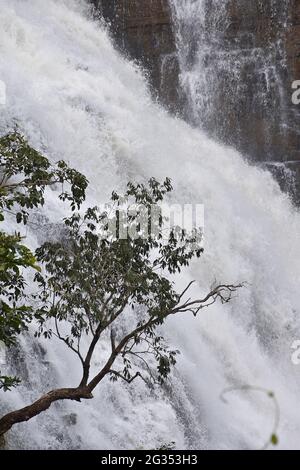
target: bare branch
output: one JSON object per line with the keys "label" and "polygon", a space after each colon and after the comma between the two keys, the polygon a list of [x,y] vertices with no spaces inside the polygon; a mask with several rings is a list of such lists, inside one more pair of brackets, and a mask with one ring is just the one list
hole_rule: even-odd
{"label": "bare branch", "polygon": [[79,348],[79,346],[80,338],[78,342],[78,347],[77,349],[73,347],[66,337],[64,337],[61,335],[58,327],[57,319],[55,316],[55,321],[56,333],[54,332],[52,332],[55,337],[56,337],[67,345],[67,347],[75,353],[79,358],[83,366],[84,362],[84,360],[81,354]]}
{"label": "bare branch", "polygon": [[203,299],[198,300],[187,303],[169,311],[161,318],[157,317],[151,318],[146,322],[139,325],[122,339],[118,345],[111,354],[101,371],[91,380],[87,386],[91,393],[100,382],[111,370],[111,368],[119,354],[124,350],[129,341],[141,333],[154,326],[163,319],[164,320],[169,316],[174,314],[193,310],[198,311],[205,306],[204,304],[211,299],[214,304],[219,297],[224,302],[229,302],[233,292],[235,292],[238,288],[243,287],[243,283],[238,285],[219,285]]}
{"label": "bare branch", "polygon": [[192,301],[188,301],[183,304],[176,307],[170,312],[167,315],[167,316],[186,311],[191,311],[191,308],[198,310],[205,307],[207,302],[210,300],[212,300],[209,305],[214,304],[219,298],[222,303],[228,303],[232,298],[232,294],[237,291],[238,288],[244,287],[244,284],[239,284],[237,285],[220,285],[207,294],[207,296],[202,299]]}
{"label": "bare branch", "polygon": [[[139,355],[139,353],[131,351],[128,351],[128,354],[130,354],[138,358],[145,366],[153,382],[154,383],[158,383],[154,376],[152,371],[148,363],[144,358]],[[150,353],[148,354],[152,354],[154,353]]]}
{"label": "bare branch", "polygon": [[112,352],[114,352],[116,348],[115,345],[115,332],[113,328],[112,327],[110,336],[111,342],[111,346]]}
{"label": "bare branch", "polygon": [[194,279],[193,281],[190,282],[180,295],[179,298],[180,301],[181,299],[189,289],[190,289],[191,285],[195,283]]}
{"label": "bare branch", "polygon": [[136,378],[140,377],[142,380],[146,381],[143,377],[140,372],[138,372],[133,376],[129,378],[126,378],[125,376],[118,372],[114,370],[110,370],[110,374],[115,375],[115,376],[120,378],[125,381],[129,384],[133,382]]}

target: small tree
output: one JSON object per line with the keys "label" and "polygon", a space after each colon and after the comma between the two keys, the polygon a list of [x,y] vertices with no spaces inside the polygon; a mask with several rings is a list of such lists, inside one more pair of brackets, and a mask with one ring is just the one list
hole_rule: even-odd
{"label": "small tree", "polygon": [[[86,178],[76,171],[68,167],[62,160],[55,165],[51,165],[47,158],[29,146],[25,138],[17,132],[0,138],[0,223],[4,221],[6,214],[10,213],[15,216],[18,223],[26,224],[28,220],[28,211],[43,205],[45,188],[57,184],[64,185],[59,196],[61,200],[68,200],[74,211],[84,199],[87,182]],[[0,235],[0,341],[9,347],[15,344],[16,337],[22,330],[26,329],[28,324],[36,314],[28,301],[26,293],[26,286],[22,271],[28,267],[39,271],[34,254],[23,244],[21,235],[17,233],[7,233],[1,230]],[[19,379],[15,377],[9,377],[2,375],[0,370],[0,389],[8,390],[19,383]]]}
{"label": "small tree", "polygon": [[[168,178],[162,185],[152,178],[147,185],[129,185],[124,197],[113,192],[111,200],[113,217],[106,211],[101,211],[97,208],[90,208],[83,215],[76,213],[65,220],[67,232],[59,243],[46,242],[36,253],[37,260],[44,265],[44,271],[36,273],[36,280],[41,290],[35,295],[35,310],[39,323],[37,334],[49,338],[56,337],[77,355],[82,371],[82,376],[79,384],[73,388],[63,388],[50,391],[29,406],[7,414],[0,421],[0,435],[5,433],[16,423],[27,421],[49,408],[55,401],[68,399],[72,400],[91,399],[93,391],[106,376],[114,381],[122,379],[129,383],[140,377],[147,382],[164,382],[176,360],[177,351],[170,349],[158,328],[172,315],[190,312],[196,316],[199,311],[219,300],[228,303],[239,285],[219,285],[201,299],[190,299],[187,295],[192,283],[188,284],[182,292],[176,293],[171,276],[180,271],[182,266],[188,266],[193,257],[200,257],[202,250],[198,231],[189,234],[178,227],[172,228],[166,244],[163,235],[163,218],[158,216],[153,227],[152,210],[173,189]],[[91,374],[93,359],[100,340],[109,340],[111,350],[103,366]],[[122,209],[124,202],[135,204],[135,213],[129,212],[127,238],[121,238],[122,224]],[[83,345],[83,336],[89,340],[87,349]],[[117,228],[117,234],[111,234],[110,226]]]}

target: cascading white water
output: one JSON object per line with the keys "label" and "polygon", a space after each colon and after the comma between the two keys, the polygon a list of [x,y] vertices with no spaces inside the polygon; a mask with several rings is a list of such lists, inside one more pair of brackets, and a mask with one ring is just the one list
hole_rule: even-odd
{"label": "cascading white water", "polygon": [[[290,96],[286,97],[288,85],[286,82],[287,66],[285,35],[290,19],[290,0],[270,0],[259,2],[220,0],[169,0],[172,9],[175,27],[180,68],[180,80],[188,102],[188,109],[186,113],[190,122],[208,131],[210,135],[245,151],[254,159],[261,160],[279,159],[284,160],[289,157],[277,153],[273,140],[274,133],[279,134],[283,140],[288,130],[288,104]],[[261,120],[258,128],[247,126],[250,117],[259,116]],[[258,139],[260,132],[264,135]]]}
{"label": "cascading white water", "polygon": [[[173,179],[175,201],[205,204],[205,255],[176,280],[180,288],[193,278],[198,280],[200,294],[207,291],[214,279],[227,282],[248,281],[248,286],[228,305],[214,305],[196,319],[189,317],[174,318],[165,325],[165,335],[182,353],[167,390],[149,391],[141,381],[131,385],[103,383],[95,394],[94,400],[82,404],[66,403],[55,405],[47,412],[28,423],[15,426],[9,437],[10,448],[150,448],[175,440],[178,448],[259,449],[271,433],[274,415],[271,400],[256,393],[238,393],[231,396],[226,406],[219,398],[224,387],[247,384],[269,388],[276,393],[281,412],[280,448],[299,448],[300,426],[298,395],[300,368],[291,363],[291,342],[299,338],[300,218],[269,173],[247,165],[239,154],[208,139],[203,133],[172,117],[152,102],[142,74],[115,51],[104,28],[89,19],[85,3],[80,0],[19,0],[0,0],[0,78],[7,84],[7,105],[1,108],[0,129],[3,134],[17,123],[33,145],[54,160],[63,158],[87,175],[91,184],[88,202],[104,201],[112,189],[121,189],[128,179],[140,180],[153,176],[162,179],[167,175]],[[54,386],[72,386],[78,384],[79,372],[72,356],[62,345],[54,342],[38,342],[29,335],[22,339],[16,370],[21,372],[25,384],[13,392],[1,395],[1,411],[22,406]],[[63,216],[63,209],[50,191],[45,211],[50,223]],[[38,243],[39,231],[28,229],[28,241],[34,246]],[[101,361],[107,352],[104,344],[98,353],[97,361]]]}

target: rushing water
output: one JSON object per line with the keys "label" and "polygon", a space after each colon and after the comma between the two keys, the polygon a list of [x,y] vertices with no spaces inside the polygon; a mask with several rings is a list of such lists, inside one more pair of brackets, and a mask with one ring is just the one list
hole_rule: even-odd
{"label": "rushing water", "polygon": [[287,109],[290,102],[290,85],[287,81],[285,34],[290,22],[290,0],[273,0],[249,2],[248,0],[169,0],[172,7],[178,48],[181,73],[181,82],[186,95],[188,104],[186,113],[191,122],[206,130],[213,136],[248,153],[252,159],[261,160],[277,159],[282,160],[288,159],[288,155],[282,155],[278,134],[283,141],[288,133],[288,122]]}
{"label": "rushing water", "polygon": [[[249,166],[238,153],[213,142],[203,133],[172,117],[152,102],[144,78],[135,66],[125,61],[114,49],[104,27],[89,19],[85,2],[76,0],[0,0],[0,79],[7,84],[7,105],[1,107],[0,124],[2,134],[17,124],[34,145],[55,161],[62,157],[87,175],[91,183],[88,203],[102,202],[113,189],[122,189],[128,179],[140,180],[153,176],[161,179],[170,175],[175,185],[174,198],[178,202],[205,203],[205,255],[177,279],[178,287],[183,287],[191,278],[199,281],[197,289],[203,295],[215,280],[230,282],[248,281],[248,286],[228,305],[214,305],[197,318],[189,317],[174,318],[165,325],[165,332],[171,343],[183,351],[167,390],[147,390],[142,381],[131,385],[103,383],[96,392],[94,400],[80,404],[68,403],[57,404],[44,414],[28,423],[15,426],[9,436],[8,445],[12,448],[151,448],[174,440],[178,448],[261,448],[272,429],[274,416],[272,400],[261,394],[240,392],[232,395],[226,405],[219,398],[224,387],[248,384],[267,388],[275,391],[280,407],[280,448],[300,448],[300,414],[298,403],[300,369],[291,363],[291,342],[299,338],[300,218],[269,173]],[[24,377],[23,385],[14,392],[1,395],[1,411],[22,406],[54,386],[73,386],[78,383],[79,371],[72,354],[59,343],[38,341],[28,335],[22,339],[12,365]],[[51,190],[45,212],[48,218],[46,228],[33,225],[27,231],[28,243],[35,247],[45,232],[64,212]],[[107,354],[107,345],[99,347],[95,368]]]}

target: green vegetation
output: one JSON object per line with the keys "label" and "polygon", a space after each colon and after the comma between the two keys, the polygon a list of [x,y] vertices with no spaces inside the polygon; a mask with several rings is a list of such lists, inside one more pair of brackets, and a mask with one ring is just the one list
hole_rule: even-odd
{"label": "green vegetation", "polygon": [[[187,295],[193,283],[189,283],[182,292],[176,292],[172,277],[202,253],[200,233],[196,230],[189,234],[178,226],[171,229],[166,244],[162,232],[164,220],[161,215],[153,221],[151,209],[159,204],[173,190],[169,178],[161,184],[153,178],[146,184],[129,184],[124,196],[113,192],[109,208],[114,215],[111,219],[108,213],[96,207],[89,208],[83,213],[78,210],[85,196],[87,179],[61,161],[52,167],[47,159],[31,148],[22,136],[14,134],[0,139],[0,191],[1,221],[8,211],[13,212],[17,222],[27,224],[30,210],[43,205],[45,186],[63,185],[59,198],[71,204],[72,215],[63,221],[64,228],[59,242],[46,242],[33,255],[24,243],[20,235],[1,232],[1,270],[0,274],[1,306],[0,339],[9,347],[34,318],[37,325],[36,336],[60,340],[77,356],[82,373],[80,383],[71,388],[61,388],[50,391],[25,408],[11,412],[0,419],[0,435],[6,433],[14,424],[26,421],[46,410],[56,401],[90,399],[95,388],[107,377],[114,381],[121,379],[129,383],[142,378],[147,384],[164,383],[176,361],[177,350],[170,349],[159,328],[170,316],[191,313],[195,316],[204,308],[218,301],[229,302],[238,285],[218,285],[202,298],[193,299]],[[91,367],[97,348],[102,341],[110,345],[105,364],[91,375]],[[127,238],[120,237],[122,208],[125,203],[135,207],[135,212],[127,215]],[[29,296],[26,292],[24,273],[27,269],[35,270],[35,292]],[[1,387],[7,390],[19,383],[16,377],[1,377]],[[117,230],[116,234],[110,230],[112,224]]]}
{"label": "green vegetation", "polygon": [[[70,168],[62,161],[52,166],[49,161],[38,152],[31,148],[26,140],[18,132],[0,138],[0,224],[8,214],[13,215],[19,224],[27,224],[29,211],[44,204],[44,194],[46,186],[59,184],[67,186],[67,190],[63,189],[59,195],[60,199],[69,201],[74,211],[84,199],[87,181],[81,174]],[[40,270],[36,262],[36,258],[24,244],[21,235],[16,232],[11,234],[1,230],[0,235],[0,339],[7,348],[15,344],[16,337],[22,330],[26,329],[28,325],[36,315],[31,306],[27,295],[23,271],[29,269]],[[3,376],[0,370],[0,389],[8,390],[19,383],[19,378]]]}

